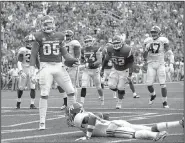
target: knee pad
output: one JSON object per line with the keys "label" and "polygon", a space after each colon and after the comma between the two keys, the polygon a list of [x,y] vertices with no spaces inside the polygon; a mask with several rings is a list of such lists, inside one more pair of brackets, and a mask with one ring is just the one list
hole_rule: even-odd
{"label": "knee pad", "polygon": [[166,88],[166,84],[160,84],[161,88]]}

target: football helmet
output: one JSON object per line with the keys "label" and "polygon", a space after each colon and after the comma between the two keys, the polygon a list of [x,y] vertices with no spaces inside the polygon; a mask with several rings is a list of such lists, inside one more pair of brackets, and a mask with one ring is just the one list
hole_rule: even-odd
{"label": "football helmet", "polygon": [[122,37],[124,36],[119,35],[115,35],[117,36],[114,36],[112,40],[113,48],[116,50],[120,49],[124,43],[125,42],[125,38]]}
{"label": "football helmet", "polygon": [[44,16],[41,20],[41,30],[46,33],[50,33],[54,31],[56,27],[55,28],[55,23],[54,18],[48,15]]}
{"label": "football helmet", "polygon": [[66,108],[66,110],[67,122],[68,126],[74,126],[74,122],[73,124],[75,116],[79,113],[80,113],[84,112],[84,108],[83,108],[82,104],[81,104],[77,102],[75,103],[69,107]]}
{"label": "football helmet", "polygon": [[67,41],[71,41],[73,39],[74,33],[74,32],[70,30],[66,30],[65,33],[65,40]]}
{"label": "football helmet", "polygon": [[160,27],[156,26],[153,26],[150,31],[151,34],[154,40],[158,38],[160,36],[161,32],[161,31]]}
{"label": "football helmet", "polygon": [[28,35],[27,35],[24,40],[25,44],[26,44],[26,48],[29,49],[33,48],[32,47],[32,44],[35,39],[34,35],[32,34]]}
{"label": "football helmet", "polygon": [[95,41],[95,40],[92,36],[88,35],[84,38],[84,40],[85,46],[88,47],[93,46],[93,45]]}
{"label": "football helmet", "polygon": [[74,121],[74,126],[80,128],[82,128],[82,125],[86,116],[87,118],[89,115],[89,113],[87,112],[83,112],[85,113],[79,113],[75,116]]}

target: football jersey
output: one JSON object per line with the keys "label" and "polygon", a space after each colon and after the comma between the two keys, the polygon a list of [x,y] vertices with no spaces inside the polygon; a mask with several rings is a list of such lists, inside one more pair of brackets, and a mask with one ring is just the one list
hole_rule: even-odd
{"label": "football jersey", "polygon": [[122,45],[122,47],[118,50],[113,49],[113,46],[109,46],[107,49],[107,53],[108,55],[111,59],[113,63],[114,68],[119,71],[125,70],[125,66],[123,66],[129,63],[126,63],[127,56],[128,58],[132,53],[131,47],[127,45]]}
{"label": "football jersey", "polygon": [[95,69],[99,67],[99,65],[95,66],[91,66],[93,63],[97,61],[96,52],[99,52],[97,51],[102,52],[98,50],[100,50],[98,46],[92,46],[90,47],[86,47],[82,48],[82,57],[84,58],[84,62],[89,64],[89,68],[91,69]]}
{"label": "football jersey", "polygon": [[[75,40],[73,40],[69,42],[64,44],[64,46],[69,54],[73,57],[76,57],[77,58],[75,54],[74,50],[76,47],[80,47],[81,50],[81,43],[80,45],[79,41]],[[80,58],[79,56],[78,58]]]}
{"label": "football jersey", "polygon": [[146,46],[146,50],[148,50],[148,54],[147,59],[148,63],[152,62],[156,62],[157,60],[157,62],[164,63],[165,53],[164,44],[168,44],[169,42],[169,40],[165,37],[159,37],[159,38],[155,40],[151,37],[149,38],[148,38]]}
{"label": "football jersey", "polygon": [[30,60],[31,54],[31,50],[26,48],[27,47],[21,47],[18,51],[18,58],[22,53],[23,57],[22,66],[26,67],[30,66]]}
{"label": "football jersey", "polygon": [[61,62],[62,58],[62,55],[65,55],[67,52],[65,48],[63,46],[64,35],[60,32],[56,32],[52,34],[48,34],[43,32],[38,32],[34,34],[36,42],[38,43],[39,47],[39,52],[40,62]]}

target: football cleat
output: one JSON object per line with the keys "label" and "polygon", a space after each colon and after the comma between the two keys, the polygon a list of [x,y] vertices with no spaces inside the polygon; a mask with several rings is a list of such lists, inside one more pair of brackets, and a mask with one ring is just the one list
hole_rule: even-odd
{"label": "football cleat", "polygon": [[116,105],[116,109],[121,109],[122,102],[118,101]]}
{"label": "football cleat", "polygon": [[162,132],[158,132],[155,139],[153,140],[156,141],[163,141],[164,139],[168,134],[166,131],[160,131]]}
{"label": "football cleat", "polygon": [[140,96],[138,95],[134,95],[133,98],[140,98]]}
{"label": "football cleat", "polygon": [[149,105],[152,105],[154,100],[156,97],[156,95],[151,95],[151,98],[149,100]]}
{"label": "football cleat", "polygon": [[62,105],[61,110],[64,110],[67,106],[66,105]]}
{"label": "football cleat", "polygon": [[39,130],[45,130],[46,128],[45,127],[45,123],[39,123]]}
{"label": "football cleat", "polygon": [[30,107],[30,109],[37,109],[37,107],[33,104],[31,104]]}
{"label": "football cleat", "polygon": [[183,129],[184,127],[184,118],[183,116],[182,120],[179,121],[180,125],[182,125]]}
{"label": "football cleat", "polygon": [[17,102],[16,107],[16,109],[20,109],[20,106],[21,102]]}
{"label": "football cleat", "polygon": [[169,107],[166,101],[164,101],[163,104],[163,108],[169,108]]}

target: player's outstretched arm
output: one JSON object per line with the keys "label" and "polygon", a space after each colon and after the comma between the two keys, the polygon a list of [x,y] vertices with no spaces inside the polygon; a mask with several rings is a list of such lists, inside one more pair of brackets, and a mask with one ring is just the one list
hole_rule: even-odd
{"label": "player's outstretched arm", "polygon": [[98,51],[99,52],[96,52],[97,61],[94,62],[93,65],[96,66],[100,65],[102,62],[102,53]]}

